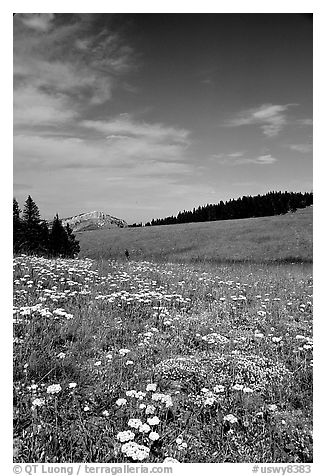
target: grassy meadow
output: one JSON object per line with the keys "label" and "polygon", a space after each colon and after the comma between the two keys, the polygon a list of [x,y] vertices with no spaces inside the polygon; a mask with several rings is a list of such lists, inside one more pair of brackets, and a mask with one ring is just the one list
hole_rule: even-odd
{"label": "grassy meadow", "polygon": [[[119,462],[167,463],[280,462],[304,463],[312,461],[312,323],[311,210],[304,210],[288,216],[226,222],[84,233],[81,238],[83,258],[50,260],[38,257],[18,256],[14,259],[14,462]],[[115,259],[122,255],[126,247],[131,253],[131,261]]]}
{"label": "grassy meadow", "polygon": [[123,259],[126,248],[129,252],[132,260],[151,260],[163,262],[224,264],[238,262],[260,263],[265,262],[299,262],[312,263],[312,229],[313,217],[312,206],[295,212],[279,216],[233,220],[148,227],[86,231],[82,233],[77,233],[77,239],[80,240],[81,250],[80,256],[96,259]]}

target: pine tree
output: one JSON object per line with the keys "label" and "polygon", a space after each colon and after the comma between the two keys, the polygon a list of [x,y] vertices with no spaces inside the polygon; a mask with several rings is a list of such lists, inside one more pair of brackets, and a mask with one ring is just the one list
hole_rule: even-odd
{"label": "pine tree", "polygon": [[53,221],[51,231],[49,237],[49,248],[51,256],[60,256],[64,257],[68,248],[68,236],[59,217],[57,213]]}
{"label": "pine tree", "polygon": [[23,219],[27,227],[31,227],[36,226],[40,223],[40,215],[39,210],[36,204],[33,200],[30,195],[29,195],[25,203],[25,205],[23,213]]}
{"label": "pine tree", "polygon": [[19,205],[15,197],[13,200],[13,247],[14,253],[16,253],[20,251],[21,244],[22,240],[22,223],[20,218],[20,214],[21,210],[20,211]]}
{"label": "pine tree", "polygon": [[23,222],[23,231],[22,250],[29,253],[34,253],[39,254],[44,252],[43,245],[41,242],[41,236],[43,235],[39,210],[36,204],[33,200],[29,194],[24,206],[22,224]]}

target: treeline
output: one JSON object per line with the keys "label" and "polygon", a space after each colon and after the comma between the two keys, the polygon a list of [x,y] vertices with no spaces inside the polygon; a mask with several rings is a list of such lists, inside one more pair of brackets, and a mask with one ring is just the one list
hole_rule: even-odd
{"label": "treeline", "polygon": [[294,212],[298,209],[312,205],[313,201],[313,193],[289,192],[277,192],[273,191],[264,195],[250,196],[243,196],[242,198],[234,199],[225,202],[221,201],[217,204],[209,204],[195,208],[191,211],[183,211],[178,213],[177,216],[171,216],[160,219],[154,219],[144,225],[141,223],[135,223],[130,227],[166,225],[193,222],[199,222],[247,218],[280,215],[289,212]]}
{"label": "treeline", "polygon": [[21,253],[45,256],[50,257],[66,257],[73,258],[79,253],[80,249],[79,243],[68,224],[64,227],[57,213],[50,227],[49,227],[46,221],[41,219],[39,209],[29,194],[25,203],[22,215],[17,200],[13,198],[13,249],[15,254]]}

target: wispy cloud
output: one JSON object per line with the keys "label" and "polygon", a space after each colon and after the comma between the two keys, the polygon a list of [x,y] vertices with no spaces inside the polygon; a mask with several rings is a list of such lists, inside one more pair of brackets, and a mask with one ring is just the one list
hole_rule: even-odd
{"label": "wispy cloud", "polygon": [[309,118],[304,118],[306,119],[299,119],[297,120],[297,124],[298,124],[302,126],[312,126],[313,124],[313,119]]}
{"label": "wispy cloud", "polygon": [[54,95],[48,94],[32,86],[26,86],[28,87],[19,88],[14,95],[14,127],[24,127],[29,128],[42,125],[43,126],[55,125],[64,123],[76,117],[76,112],[69,108],[65,99],[62,95]]}
{"label": "wispy cloud", "polygon": [[20,17],[23,24],[29,28],[42,32],[44,32],[48,31],[51,27],[52,22],[54,18],[54,14],[52,13],[42,13],[40,14],[20,14]]}
{"label": "wispy cloud", "polygon": [[291,144],[287,146],[291,149],[291,150],[302,153],[310,153],[312,150],[312,145],[310,144]]}
{"label": "wispy cloud", "polygon": [[[84,17],[74,16],[70,19],[56,14],[17,14],[14,18],[14,80],[15,114],[16,124],[21,124],[25,121],[28,126],[29,114],[26,112],[30,105],[32,96],[37,97],[36,104],[41,103],[44,113],[44,117],[57,116],[56,123],[83,111],[87,105],[93,106],[100,105],[112,99],[112,90],[117,87],[124,87],[126,73],[136,68],[136,55],[131,47],[127,45],[121,35],[109,31],[107,25],[96,29],[93,24],[99,19],[96,15]],[[35,115],[35,119],[39,115],[41,125],[43,117],[40,110]],[[63,108],[67,108],[66,114]]]}
{"label": "wispy cloud", "polygon": [[237,127],[245,125],[258,125],[261,129],[264,135],[271,137],[277,136],[288,122],[285,112],[289,109],[289,107],[295,104],[278,105],[268,104],[264,104],[259,107],[242,111],[234,118],[226,122],[225,125],[231,127]]}
{"label": "wispy cloud", "polygon": [[[17,167],[32,166],[37,166],[42,168],[59,169],[63,170],[68,168],[79,169],[122,169],[125,173],[127,168],[129,174],[138,174],[140,169],[146,176],[149,171],[158,175],[169,172],[177,174],[182,173],[187,173],[189,166],[185,164],[185,155],[189,142],[188,136],[189,132],[182,129],[173,128],[159,124],[140,123],[123,120],[118,128],[118,121],[113,120],[104,124],[97,121],[83,121],[84,137],[73,137],[32,135],[31,133],[25,134],[17,134],[14,139],[14,149]],[[114,132],[118,133],[106,137],[107,132]],[[92,135],[93,127],[98,135]]]}
{"label": "wispy cloud", "polygon": [[179,143],[186,144],[190,134],[188,130],[171,127],[158,123],[137,122],[131,119],[128,114],[124,114],[119,117],[108,121],[102,121],[86,120],[80,123],[85,127],[93,129],[103,134],[107,135],[107,138],[112,140],[130,138],[146,138],[147,140],[160,142],[165,141],[169,141],[172,143]]}
{"label": "wispy cloud", "polygon": [[264,154],[254,158],[245,156],[244,152],[235,152],[237,153],[223,154],[216,154],[211,156],[211,159],[217,162],[222,165],[232,166],[243,165],[253,165],[251,164],[260,165],[269,165],[274,164],[278,160],[270,154]]}

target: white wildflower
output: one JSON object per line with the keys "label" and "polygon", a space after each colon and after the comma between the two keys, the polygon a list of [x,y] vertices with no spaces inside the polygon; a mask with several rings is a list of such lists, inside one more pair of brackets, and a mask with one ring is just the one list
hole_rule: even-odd
{"label": "white wildflower", "polygon": [[45,403],[45,402],[44,398],[37,398],[32,401],[33,408],[34,407],[40,407],[44,405]]}
{"label": "white wildflower", "polygon": [[179,461],[174,458],[170,457],[166,457],[163,462],[164,463],[179,463]]}
{"label": "white wildflower", "polygon": [[159,439],[160,436],[159,435],[157,432],[152,432],[154,431],[150,432],[149,436],[148,436],[151,441],[155,441]]}
{"label": "white wildflower", "polygon": [[224,392],[225,388],[223,385],[218,385],[214,387],[213,390],[216,393],[220,393]]}
{"label": "white wildflower", "polygon": [[147,433],[151,431],[151,429],[149,425],[145,423],[143,424],[141,424],[138,428],[138,430],[142,433]]}
{"label": "white wildflower", "polygon": [[134,439],[135,435],[131,430],[127,430],[125,431],[119,432],[116,437],[120,442],[125,442]]}
{"label": "white wildflower", "polygon": [[59,384],[52,384],[54,385],[50,385],[47,389],[47,393],[50,394],[55,394],[59,393],[62,389],[61,385]]}
{"label": "white wildflower", "polygon": [[128,427],[129,426],[136,429],[140,427],[142,425],[142,421],[139,419],[132,418],[134,419],[129,419],[128,423]]}
{"label": "white wildflower", "polygon": [[117,407],[118,406],[122,406],[126,405],[127,401],[127,400],[123,398],[119,398],[116,402]]}
{"label": "white wildflower", "polygon": [[151,418],[149,418],[147,419],[147,423],[152,426],[157,425],[160,423],[160,419],[156,416],[155,416]]}
{"label": "white wildflower", "polygon": [[229,414],[223,417],[224,422],[225,421],[229,421],[231,423],[237,423],[238,421],[238,420],[233,414]]}

